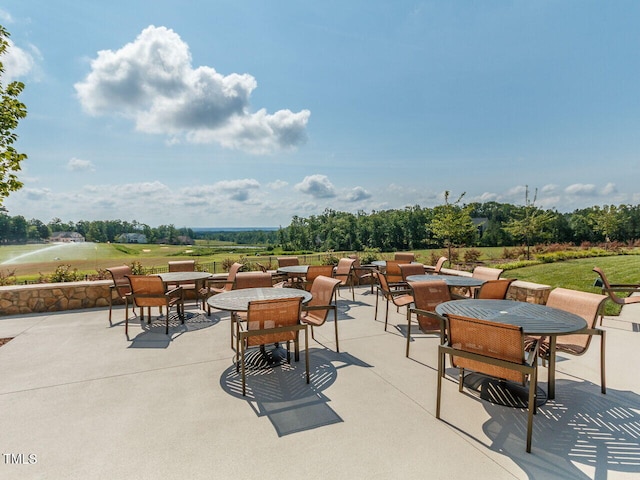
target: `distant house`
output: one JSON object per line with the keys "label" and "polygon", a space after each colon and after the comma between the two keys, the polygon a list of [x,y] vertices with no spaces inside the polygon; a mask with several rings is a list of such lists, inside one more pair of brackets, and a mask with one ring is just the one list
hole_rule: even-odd
{"label": "distant house", "polygon": [[194,243],[191,237],[187,236],[178,236],[177,239],[177,243],[181,245],[191,245]]}
{"label": "distant house", "polygon": [[49,241],[59,243],[59,242],[66,243],[78,243],[85,242],[85,237],[80,234],[76,232],[55,232],[50,236]]}
{"label": "distant house", "polygon": [[135,243],[144,244],[148,243],[146,235],[138,233],[124,233],[117,237],[116,240],[119,243]]}

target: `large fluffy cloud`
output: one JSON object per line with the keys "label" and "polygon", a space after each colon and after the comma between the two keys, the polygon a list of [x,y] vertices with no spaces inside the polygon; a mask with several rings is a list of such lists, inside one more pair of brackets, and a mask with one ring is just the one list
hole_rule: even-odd
{"label": "large fluffy cloud", "polygon": [[255,78],[248,74],[222,75],[213,68],[205,66],[192,68],[190,49],[175,32],[164,27],[148,26],[134,41],[115,51],[109,50],[100,51],[91,64],[91,71],[85,79],[74,86],[84,110],[92,115],[117,114],[133,119],[139,131],[164,135],[193,142],[205,143],[214,142],[226,147],[240,149],[255,153],[266,153],[298,146],[306,140],[306,127],[310,114],[308,109],[295,113],[285,109],[269,115],[264,109],[250,113],[249,102],[252,91],[258,86]]}
{"label": "large fluffy cloud", "polygon": [[296,185],[295,189],[301,192],[312,196],[316,198],[330,198],[336,196],[335,189],[333,185],[330,181],[327,176],[318,174],[305,177],[302,182]]}

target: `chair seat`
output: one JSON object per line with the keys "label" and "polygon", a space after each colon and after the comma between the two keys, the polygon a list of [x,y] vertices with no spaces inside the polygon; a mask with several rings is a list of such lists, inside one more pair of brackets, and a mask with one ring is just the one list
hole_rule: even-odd
{"label": "chair seat", "polygon": [[405,295],[401,295],[394,297],[394,303],[398,306],[403,307],[401,306],[406,306],[412,303],[414,300],[412,296],[407,294],[403,294]]}

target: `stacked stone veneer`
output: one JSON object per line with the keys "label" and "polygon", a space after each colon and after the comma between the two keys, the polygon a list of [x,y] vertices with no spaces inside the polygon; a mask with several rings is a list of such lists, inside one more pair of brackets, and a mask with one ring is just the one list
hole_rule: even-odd
{"label": "stacked stone veneer", "polygon": [[[542,304],[546,304],[552,286],[516,280],[510,285],[506,298],[509,299],[531,303]],[[444,274],[466,276],[470,277],[473,275],[469,272],[444,268],[440,271]]]}
{"label": "stacked stone veneer", "polygon": [[[87,308],[108,307],[112,281],[84,281],[80,282],[21,285],[0,287],[0,315],[12,315],[33,313],[52,312]],[[120,299],[114,299],[114,304],[118,303]]]}
{"label": "stacked stone veneer", "polygon": [[[108,307],[109,300],[111,280],[103,281],[90,281],[44,284],[21,285],[0,287],[0,316],[34,313],[53,312],[78,309]],[[547,300],[551,286],[519,281],[514,281],[510,287],[507,298],[532,303],[544,304]],[[470,275],[469,273],[455,270],[443,269],[443,273]],[[113,299],[115,305],[123,302],[118,298]]]}

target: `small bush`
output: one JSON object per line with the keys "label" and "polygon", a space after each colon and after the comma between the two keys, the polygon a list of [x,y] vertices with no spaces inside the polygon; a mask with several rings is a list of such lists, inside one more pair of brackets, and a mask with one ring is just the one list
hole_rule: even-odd
{"label": "small bush", "polygon": [[335,266],[338,264],[339,260],[338,256],[337,256],[332,252],[331,252],[324,257],[321,262],[322,265],[331,265]]}
{"label": "small bush", "polygon": [[464,262],[467,264],[473,264],[479,262],[480,259],[482,255],[482,253],[479,249],[469,248],[471,249],[467,249],[464,253]]}
{"label": "small bush", "polygon": [[84,276],[78,272],[77,268],[71,268],[71,265],[59,265],[54,272],[48,278],[48,283],[72,282],[82,280],[84,279]]}
{"label": "small bush", "polygon": [[374,261],[379,260],[380,252],[380,248],[370,248],[366,247],[360,257],[361,264],[370,264]]}
{"label": "small bush", "polygon": [[132,271],[133,276],[134,275],[142,275],[146,274],[146,270],[139,261],[133,261],[130,266]]}
{"label": "small bush", "polygon": [[233,264],[237,261],[236,260],[229,258],[225,258],[222,262],[222,266],[224,270],[224,271],[228,272]]}
{"label": "small bush", "polygon": [[10,270],[12,271],[0,271],[0,286],[14,285],[16,283],[15,270]]}

